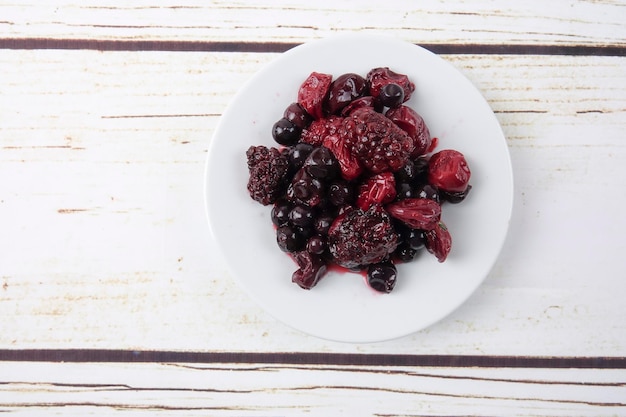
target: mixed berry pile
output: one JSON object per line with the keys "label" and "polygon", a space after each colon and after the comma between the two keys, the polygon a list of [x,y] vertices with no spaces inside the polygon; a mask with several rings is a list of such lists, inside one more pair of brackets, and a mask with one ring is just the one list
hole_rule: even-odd
{"label": "mixed berry pile", "polygon": [[271,130],[277,147],[251,146],[246,152],[249,177],[247,188],[253,199],[266,206],[272,205],[271,218],[276,228],[276,238],[279,248],[292,256],[298,266],[291,279],[303,289],[311,289],[321,280],[331,265],[366,272],[367,282],[375,291],[390,293],[396,284],[396,263],[412,261],[423,249],[435,255],[439,262],[445,261],[451,249],[451,235],[441,218],[442,204],[462,202],[470,190],[470,170],[463,154],[449,149],[433,153],[436,143],[422,117],[405,103],[415,91],[415,86],[408,77],[386,68],[373,68],[365,77],[352,73],[344,74],[335,79],[331,75],[314,72],[302,83],[297,94],[297,101],[289,105]]}

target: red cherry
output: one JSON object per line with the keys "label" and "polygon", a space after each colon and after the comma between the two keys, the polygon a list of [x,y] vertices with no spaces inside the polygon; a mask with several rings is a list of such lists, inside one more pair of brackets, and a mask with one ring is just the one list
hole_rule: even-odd
{"label": "red cherry", "polygon": [[425,232],[426,241],[425,245],[428,251],[434,255],[435,255],[439,262],[444,262],[449,254],[451,249],[452,241],[451,235],[447,228],[443,222],[439,222],[434,229]]}
{"label": "red cherry", "polygon": [[330,86],[332,81],[332,76],[327,74],[312,72],[299,88],[297,101],[304,110],[315,119],[319,119],[323,117],[323,105],[329,93]]}
{"label": "red cherry", "polygon": [[449,192],[462,192],[466,190],[470,179],[471,173],[470,169],[464,156],[461,152],[454,150],[442,150],[432,155],[429,161],[428,174],[428,182],[442,190]]}
{"label": "red cherry", "polygon": [[396,185],[393,173],[388,171],[382,173],[373,175],[363,181],[359,187],[356,205],[361,209],[366,210],[373,204],[385,204],[391,202],[396,196]]}
{"label": "red cherry", "polygon": [[391,216],[401,221],[411,228],[426,230],[430,230],[436,227],[440,220],[441,216],[441,206],[436,201],[425,198],[407,198],[390,204],[385,207]]}
{"label": "red cherry", "polygon": [[412,159],[427,153],[431,146],[432,141],[429,130],[424,120],[416,111],[409,107],[403,105],[398,107],[389,109],[385,114],[385,115],[408,134],[413,140],[414,144],[414,148],[411,154]]}

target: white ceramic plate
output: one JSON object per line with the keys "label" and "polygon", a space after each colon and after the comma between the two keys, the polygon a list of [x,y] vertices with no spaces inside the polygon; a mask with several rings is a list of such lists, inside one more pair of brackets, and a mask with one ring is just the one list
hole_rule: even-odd
{"label": "white ceramic plate", "polygon": [[[387,340],[411,334],[440,320],[461,305],[476,289],[488,274],[500,251],[508,229],[513,199],[512,169],[506,141],[492,110],[474,86],[450,64],[425,49],[403,41],[382,36],[352,34],[337,36],[299,46],[284,53],[250,79],[234,98],[224,113],[211,141],[207,162],[205,184],[206,210],[211,231],[234,278],[259,305],[280,321],[309,334],[330,340],[361,343]],[[272,124],[281,117],[284,109],[296,99],[298,87],[313,70],[338,76],[349,71],[365,75],[373,67],[386,67],[409,76],[416,86],[416,92],[407,104],[423,115],[433,137],[440,139],[437,149],[453,148],[464,153],[472,171],[472,192],[462,204],[444,206],[442,218],[451,232],[453,244],[449,258],[442,264],[426,252],[413,262],[399,265],[396,288],[389,294],[377,293],[369,288],[360,274],[330,272],[310,291],[303,290],[291,282],[291,275],[297,268],[295,262],[277,247],[269,207],[260,205],[249,197],[246,187],[248,176],[245,153],[250,145],[276,146],[271,136]]]}

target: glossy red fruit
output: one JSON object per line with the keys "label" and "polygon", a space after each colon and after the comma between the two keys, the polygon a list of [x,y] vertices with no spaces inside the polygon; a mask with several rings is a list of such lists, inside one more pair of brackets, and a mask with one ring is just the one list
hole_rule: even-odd
{"label": "glossy red fruit", "polygon": [[467,189],[471,175],[470,169],[464,156],[461,152],[454,150],[442,150],[432,155],[429,161],[428,172],[428,182],[440,189],[447,192],[462,192]]}
{"label": "glossy red fruit", "polygon": [[369,85],[370,93],[373,97],[378,98],[381,90],[385,85],[393,83],[397,84],[403,88],[404,92],[404,102],[410,99],[411,96],[415,89],[415,85],[410,80],[407,75],[394,72],[387,67],[373,68],[367,75],[366,79]]}
{"label": "glossy red fruit", "polygon": [[452,244],[452,240],[451,235],[446,226],[443,222],[439,222],[434,229],[425,232],[426,241],[425,244],[426,249],[431,253],[435,255],[439,262],[444,262],[447,258],[450,252]]}
{"label": "glossy red fruit", "polygon": [[298,92],[297,101],[304,110],[315,119],[323,118],[323,105],[329,93],[330,86],[332,82],[332,75],[315,72],[312,72],[301,85]]}
{"label": "glossy red fruit", "polygon": [[343,178],[349,181],[353,180],[359,177],[363,171],[363,168],[357,158],[351,153],[351,149],[344,137],[337,134],[338,135],[331,135],[324,137],[323,146],[327,148],[332,152],[339,163],[341,174]]}
{"label": "glossy red fruit", "polygon": [[385,207],[391,216],[401,221],[411,228],[425,230],[431,230],[435,228],[440,221],[441,215],[441,206],[436,201],[425,198],[407,198],[390,204]]}
{"label": "glossy red fruit", "polygon": [[329,114],[339,114],[343,108],[355,99],[363,95],[366,90],[366,83],[363,77],[354,73],[346,73],[336,78],[331,84],[329,94],[327,100],[327,106]]}
{"label": "glossy red fruit", "polygon": [[427,153],[431,145],[432,140],[431,137],[430,132],[424,120],[416,111],[409,107],[403,105],[395,108],[390,108],[385,114],[386,116],[409,135],[413,140],[414,144],[414,148],[411,154],[411,158],[416,158]]}
{"label": "glossy red fruit", "polygon": [[382,173],[373,175],[364,180],[359,187],[356,205],[363,210],[367,210],[371,206],[375,204],[385,204],[393,201],[396,196],[396,185],[393,173],[389,172],[384,172]]}
{"label": "glossy red fruit", "polygon": [[373,109],[378,112],[382,111],[382,107],[377,100],[370,96],[363,96],[365,97],[360,97],[351,102],[345,107],[341,111],[341,115],[345,117],[351,114],[352,112],[364,107],[368,107]]}

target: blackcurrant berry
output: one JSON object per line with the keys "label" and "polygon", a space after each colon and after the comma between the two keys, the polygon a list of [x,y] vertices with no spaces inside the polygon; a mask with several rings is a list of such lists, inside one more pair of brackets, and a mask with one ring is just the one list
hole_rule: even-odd
{"label": "blackcurrant berry", "polygon": [[314,228],[316,232],[322,235],[324,235],[328,234],[328,232],[335,218],[329,215],[322,215],[316,219],[314,224]]}
{"label": "blackcurrant berry", "polygon": [[399,85],[395,83],[386,84],[380,91],[379,99],[382,104],[387,107],[396,107],[400,105],[404,102],[405,93],[403,88]]}
{"label": "blackcurrant berry", "polygon": [[302,167],[305,161],[312,151],[313,151],[314,147],[313,145],[306,143],[297,143],[297,144],[289,148],[288,156],[289,168],[291,172],[295,172]]}
{"label": "blackcurrant berry", "polygon": [[275,141],[280,144],[285,146],[289,146],[295,144],[299,140],[302,130],[292,122],[284,118],[282,118],[275,123],[272,129],[272,135]]}
{"label": "blackcurrant berry", "polygon": [[418,251],[412,248],[407,243],[403,243],[398,246],[394,252],[394,256],[401,262],[409,262],[413,260],[417,255]]}
{"label": "blackcurrant berry", "polygon": [[303,205],[295,205],[291,210],[288,215],[289,220],[293,225],[303,227],[308,227],[313,225],[315,217],[314,209],[310,207]]}
{"label": "blackcurrant berry", "polygon": [[308,127],[312,120],[312,118],[296,101],[287,107],[284,112],[283,117],[288,120],[301,129]]}
{"label": "blackcurrant berry", "polygon": [[333,153],[328,148],[321,146],[313,150],[305,161],[304,166],[308,173],[315,178],[322,180],[331,179],[338,175],[340,170],[339,163]]}
{"label": "blackcurrant berry", "polygon": [[308,241],[306,246],[306,250],[310,253],[318,255],[323,254],[326,248],[326,244],[323,237],[319,235],[313,235]]}
{"label": "blackcurrant berry", "polygon": [[276,237],[278,245],[282,251],[287,252],[295,252],[301,250],[304,246],[306,242],[304,238],[293,228],[289,226],[282,226],[277,229],[276,233]]}
{"label": "blackcurrant berry", "polygon": [[440,196],[439,192],[436,187],[429,184],[424,184],[419,186],[415,189],[414,198],[425,198],[433,200],[439,203],[440,201]]}
{"label": "blackcurrant berry", "polygon": [[390,262],[382,262],[384,263],[373,264],[368,267],[367,276],[368,284],[376,291],[384,293],[388,293],[392,291],[396,282],[397,270],[394,264]]}
{"label": "blackcurrant berry", "polygon": [[396,199],[414,198],[415,194],[413,188],[410,183],[405,182],[401,182],[396,184]]}
{"label": "blackcurrant berry", "polygon": [[347,181],[339,180],[341,181],[336,181],[331,184],[328,190],[328,197],[330,202],[337,207],[340,207],[351,204],[355,198],[355,192],[354,188]]}
{"label": "blackcurrant berry", "polygon": [[289,212],[293,209],[289,203],[282,201],[275,203],[272,209],[271,214],[271,219],[274,225],[278,227],[286,225],[289,221]]}

